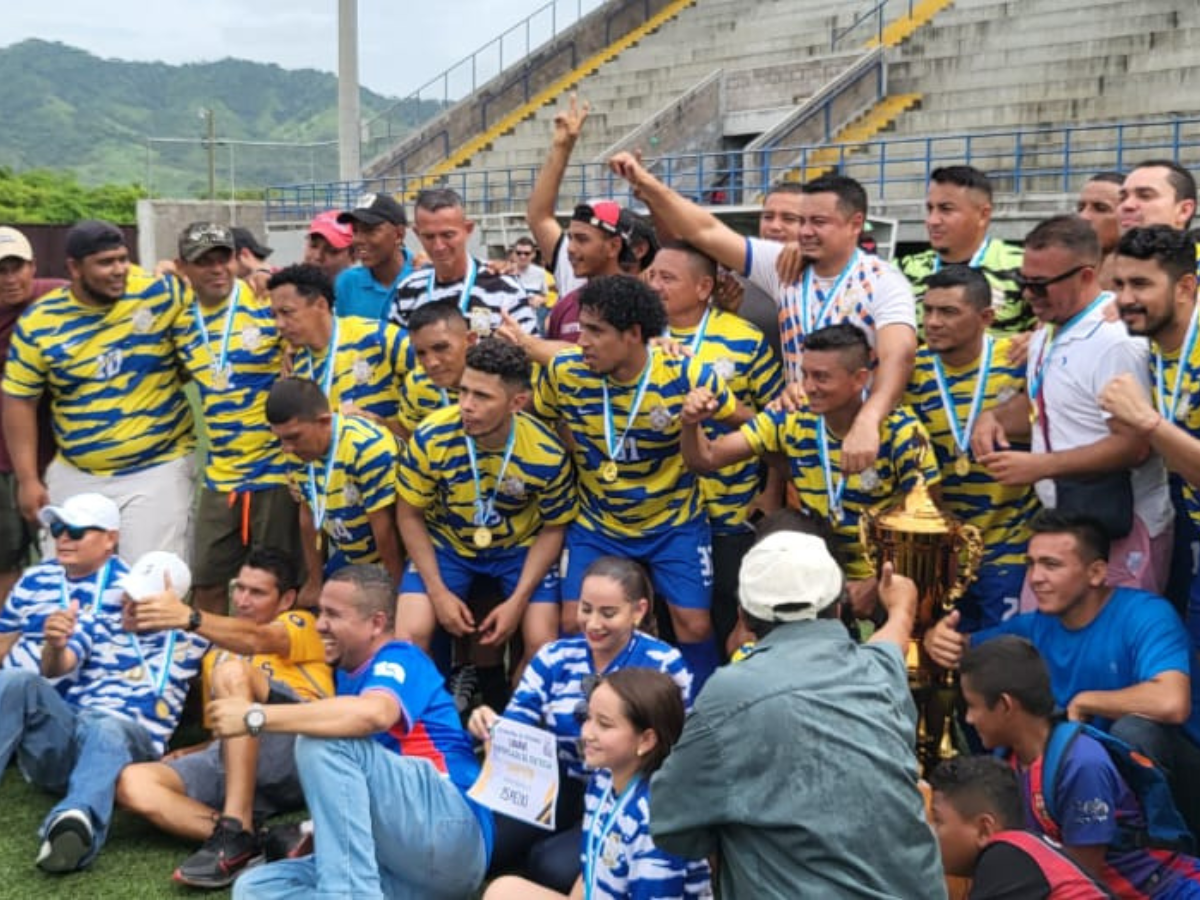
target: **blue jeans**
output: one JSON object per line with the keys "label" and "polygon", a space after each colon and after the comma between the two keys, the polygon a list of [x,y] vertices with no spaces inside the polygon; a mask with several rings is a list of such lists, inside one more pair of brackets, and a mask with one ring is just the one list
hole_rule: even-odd
{"label": "blue jeans", "polygon": [[94,833],[92,847],[80,864],[88,865],[104,844],[112,817],[117,777],[125,765],[159,758],[149,734],[135,723],[103,710],[76,709],[68,704],[49,683],[35,673],[21,670],[0,670],[0,774],[16,751],[19,768],[29,781],[47,791],[65,795],[44,820],[39,833],[44,839],[50,823],[63,811],[78,810],[88,814]]}
{"label": "blue jeans", "polygon": [[471,895],[483,881],[487,864],[485,842],[477,819],[455,785],[439,774],[429,760],[400,756],[370,739],[326,739],[298,736],[295,747],[296,761],[313,821],[317,852],[303,859],[274,862],[245,872],[235,883],[234,897],[243,900],[269,900],[306,896],[313,900],[374,900],[378,898],[460,898]]}

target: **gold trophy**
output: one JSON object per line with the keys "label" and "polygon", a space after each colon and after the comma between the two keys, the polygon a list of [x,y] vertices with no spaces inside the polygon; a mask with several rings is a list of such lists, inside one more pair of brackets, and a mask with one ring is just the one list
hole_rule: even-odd
{"label": "gold trophy", "polygon": [[865,511],[859,520],[860,538],[867,562],[877,574],[885,563],[892,562],[895,572],[914,580],[918,590],[918,612],[906,655],[910,686],[919,713],[918,756],[923,772],[928,772],[939,759],[955,755],[948,719],[957,693],[950,673],[934,664],[922,646],[923,633],[952,608],[975,577],[984,547],[979,528],[961,521],[939,508],[931,497],[923,477],[918,475],[918,484],[897,504]]}

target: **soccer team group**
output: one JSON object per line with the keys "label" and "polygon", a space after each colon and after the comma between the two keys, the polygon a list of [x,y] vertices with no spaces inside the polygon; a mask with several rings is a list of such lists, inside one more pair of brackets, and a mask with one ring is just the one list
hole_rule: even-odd
{"label": "soccer team group", "polygon": [[[270,250],[245,229],[198,221],[181,231],[176,258],[150,271],[131,264],[124,234],[109,222],[79,222],[66,236],[67,283],[37,278],[31,244],[17,228],[0,227],[0,597],[0,764],[59,797],[40,829],[36,864],[51,874],[86,869],[101,850],[117,807],[198,845],[173,874],[192,887],[234,886],[234,896],[471,897],[581,897],[943,897],[948,874],[973,878],[969,897],[1200,897],[1200,864],[1189,854],[1200,823],[1200,717],[1191,672],[1200,635],[1200,362],[1194,177],[1167,159],[1095,176],[1081,187],[1077,210],[1040,221],[1018,246],[991,236],[992,184],[970,165],[934,170],[925,202],[929,250],[890,264],[866,247],[867,192],[842,174],[774,186],[765,198],[757,237],[744,237],[661,182],[629,153],[609,160],[650,216],[602,199],[577,205],[564,226],[555,214],[560,184],[589,110],[573,101],[556,119],[549,153],[528,200],[529,231],[500,262],[474,258],[463,198],[441,187],[417,195],[411,226],[394,197],[374,193],[311,221],[303,263],[273,269]],[[984,538],[978,574],[952,612],[932,624],[918,615],[917,586],[871,559],[858,528],[865,512],[894,504],[920,485]],[[500,717],[552,732],[561,769],[552,830],[486,808],[468,793]],[[960,677],[963,753],[933,769],[930,811],[918,789],[917,720],[905,660],[914,628],[929,659]],[[213,741],[167,751],[181,717],[201,719]],[[309,821],[266,827],[267,820],[303,809]],[[197,432],[208,450],[195,473]]]}

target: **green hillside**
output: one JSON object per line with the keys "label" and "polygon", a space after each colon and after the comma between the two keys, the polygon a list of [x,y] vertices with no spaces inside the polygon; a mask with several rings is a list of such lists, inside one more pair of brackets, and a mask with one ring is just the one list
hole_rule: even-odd
{"label": "green hillside", "polygon": [[[199,196],[207,190],[207,153],[201,143],[207,128],[202,109],[214,110],[218,143],[217,152],[217,195],[274,184],[337,177],[335,146],[308,149],[221,144],[222,140],[308,143],[337,139],[336,77],[316,70],[286,70],[276,65],[230,59],[204,64],[173,65],[102,59],[63,44],[29,40],[0,49],[0,122],[0,165],[18,172],[33,169],[71,170],[83,184],[148,182],[154,195]],[[364,89],[360,98],[364,119],[392,104],[393,100]],[[407,110],[412,123],[437,111],[435,103]],[[191,144],[148,143],[146,138],[184,138]]]}

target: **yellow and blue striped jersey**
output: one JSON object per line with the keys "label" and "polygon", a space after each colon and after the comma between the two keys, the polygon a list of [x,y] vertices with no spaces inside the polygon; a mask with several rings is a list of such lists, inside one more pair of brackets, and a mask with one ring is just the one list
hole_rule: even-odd
{"label": "yellow and blue striped jersey", "polygon": [[[914,411],[930,436],[942,478],[942,501],[949,512],[980,529],[984,540],[984,564],[1024,566],[1030,533],[1029,522],[1039,506],[1032,486],[1005,486],[998,483],[985,466],[972,459],[969,473],[964,478],[954,471],[959,454],[937,384],[932,351],[923,344],[918,350],[913,373],[902,403]],[[983,409],[993,407],[1025,392],[1025,367],[1007,362],[1011,338],[996,338],[992,352],[992,360],[984,395]],[[956,406],[960,430],[964,426],[977,384],[981,364],[979,360],[963,368],[944,366],[948,390]]]}
{"label": "yellow and blue striped jersey", "polygon": [[[209,442],[204,484],[211,490],[225,493],[281,486],[286,482],[282,451],[266,420],[265,409],[267,395],[280,373],[282,354],[281,339],[267,298],[256,297],[250,287],[238,281],[233,295],[212,308],[198,304],[190,287],[183,294],[183,305],[172,332],[178,358],[196,383]],[[231,302],[237,302],[230,326],[224,374],[218,374],[226,321]],[[203,316],[204,330],[198,326],[197,312]]]}
{"label": "yellow and blue striped jersey", "polygon": [[[396,420],[400,405],[400,393],[406,374],[415,367],[415,354],[408,339],[393,325],[354,316],[337,317],[337,347],[333,375],[328,393],[330,404],[335,411],[346,404],[351,404],[386,421]],[[292,366],[293,375],[310,379],[323,386],[326,382],[328,359],[331,345],[316,353],[306,348],[297,348]]]}
{"label": "yellow and blue striped jersey", "polygon": [[[1200,341],[1197,341],[1184,365],[1182,384],[1178,384],[1178,399],[1175,403],[1174,423],[1193,436],[1200,438]],[[1151,378],[1156,406],[1167,417],[1176,389],[1182,349],[1169,353],[1165,353],[1154,343],[1150,353]],[[1193,522],[1200,526],[1200,488],[1185,481],[1173,472],[1170,477],[1178,482],[1186,509]],[[1160,352],[1162,356],[1162,393],[1166,400],[1160,400],[1160,389],[1157,383],[1156,370],[1156,356]]]}
{"label": "yellow and blue striped jersey", "polygon": [[75,467],[95,475],[125,475],[185,456],[193,447],[192,421],[174,354],[171,332],[181,306],[167,282],[130,273],[123,298],[103,308],[85,305],[73,297],[67,287],[50,292],[28,308],[16,325],[3,375],[2,392],[15,398],[32,399],[49,392],[54,435],[62,458]]}
{"label": "yellow and blue striped jersey", "polygon": [[[399,452],[394,435],[384,427],[357,416],[335,416],[337,449],[328,483],[325,477],[325,459],[312,463],[313,485],[319,503],[323,497],[326,505],[321,529],[328,537],[333,549],[339,551],[347,564],[383,563],[368,520],[368,514],[394,505],[398,484],[396,470]],[[294,457],[286,457],[290,466],[290,478],[299,488],[300,495],[311,510],[309,467]]]}
{"label": "yellow and blue striped jersey", "polygon": [[[494,512],[485,523],[493,532],[492,550],[531,545],[543,525],[565,525],[574,519],[579,508],[570,461],[564,447],[550,429],[529,415],[518,413],[514,418],[515,437],[510,458],[501,481],[496,484],[506,451],[475,447],[484,502],[494,497]],[[469,558],[481,555],[472,542],[477,497],[458,405],[433,412],[420,425],[401,451],[398,497],[411,505],[425,510],[427,525],[435,545]]]}
{"label": "yellow and blue striped jersey", "polygon": [[610,460],[605,438],[605,415],[602,388],[605,378],[587,367],[578,346],[560,351],[540,375],[535,393],[535,409],[541,417],[562,424],[574,439],[573,455],[580,493],[580,526],[614,537],[639,537],[701,518],[704,514],[697,477],[685,467],[681,454],[679,414],[688,393],[696,387],[707,387],[718,400],[714,418],[727,418],[736,411],[736,398],[715,372],[698,359],[672,359],[653,347],[649,354],[650,372],[643,401],[633,422],[628,421],[639,383],[608,382],[615,438],[625,435],[618,452],[618,480],[607,484],[602,477],[603,465]]}
{"label": "yellow and blue striped jersey", "polygon": [[398,419],[401,426],[409,435],[413,434],[424,419],[432,413],[458,402],[458,390],[454,388],[442,389],[436,386],[422,368],[417,367],[406,375],[400,397],[400,406]]}
{"label": "yellow and blue striped jersey", "polygon": [[[866,484],[863,473],[851,475],[845,483],[840,520],[832,510],[819,448],[818,431],[819,416],[806,410],[763,412],[741,427],[741,431],[756,454],[772,452],[786,454],[792,479],[803,507],[828,520],[832,530],[832,543],[849,579],[858,580],[870,577],[871,573],[859,535],[859,519],[864,510],[898,501],[916,485],[920,472],[928,484],[937,483],[940,477],[933,455],[924,451],[929,439],[916,416],[904,407],[897,407],[881,423],[879,455]],[[841,439],[828,432],[827,439],[830,468],[836,479],[840,474]]]}
{"label": "yellow and blue striped jersey", "polygon": [[[704,329],[699,345],[693,348],[696,357],[710,366],[729,387],[740,402],[755,412],[762,411],[782,390],[784,381],[779,360],[760,329],[738,316],[713,308],[702,325]],[[760,492],[763,465],[756,458],[731,465],[700,479],[701,491],[714,533],[726,534],[746,528],[751,504]],[[670,337],[690,349],[696,338],[698,327],[687,329],[670,328]],[[723,424],[711,421],[705,424],[705,434],[713,440],[732,429]]]}

